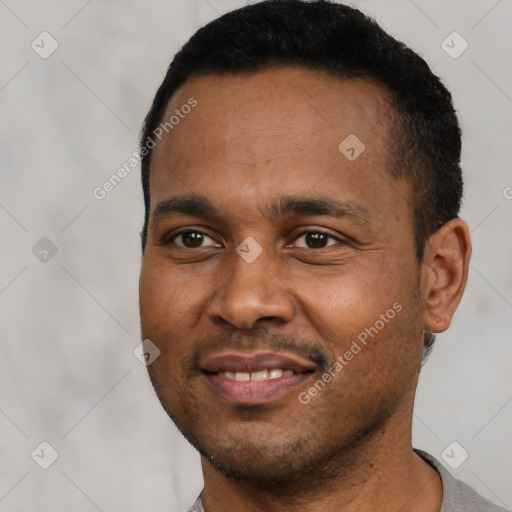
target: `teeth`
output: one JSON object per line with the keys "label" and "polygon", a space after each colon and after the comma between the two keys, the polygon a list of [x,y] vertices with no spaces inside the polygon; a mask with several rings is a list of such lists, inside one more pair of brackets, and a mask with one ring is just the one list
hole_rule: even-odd
{"label": "teeth", "polygon": [[256,381],[266,380],[269,378],[269,374],[267,370],[261,370],[263,371],[253,372],[252,372],[250,376],[251,380]]}
{"label": "teeth", "polygon": [[271,369],[269,375],[270,379],[275,379],[279,378],[283,376],[283,370],[279,369]]}
{"label": "teeth", "polygon": [[261,381],[271,379],[276,379],[280,378],[284,376],[291,376],[295,373],[291,370],[284,370],[276,368],[273,368],[268,370],[263,370],[250,373],[248,372],[219,372],[219,376],[224,377],[230,380],[233,380],[241,382],[254,381]]}

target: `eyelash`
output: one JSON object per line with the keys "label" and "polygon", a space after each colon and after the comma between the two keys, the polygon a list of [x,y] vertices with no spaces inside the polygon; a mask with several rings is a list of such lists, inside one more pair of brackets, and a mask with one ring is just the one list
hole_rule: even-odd
{"label": "eyelash", "polygon": [[[163,241],[161,245],[165,246],[173,244],[178,237],[188,234],[196,233],[209,238],[218,244],[218,242],[206,232],[199,229],[188,229],[175,233],[170,237],[166,237]],[[320,234],[326,236],[329,241],[334,240],[336,243],[346,245],[347,241],[334,236],[319,229],[310,229],[299,232],[293,241],[294,243],[301,238],[310,234]],[[324,247],[316,248],[300,247],[300,249],[307,249],[314,250],[325,249],[335,244],[329,244]],[[192,250],[195,248],[190,248],[178,245],[179,248]],[[286,247],[291,246],[288,243]],[[198,247],[199,249],[204,247]]]}
{"label": "eyelash", "polygon": [[[320,234],[326,237],[328,241],[334,241],[338,244],[345,244],[347,243],[343,240],[319,229],[311,229],[309,230],[305,230],[300,232],[294,239],[294,244],[301,238],[306,236],[309,234]],[[336,244],[329,244],[324,247],[316,248],[304,247],[300,247],[300,249],[304,249],[315,250],[324,249]]]}
{"label": "eyelash", "polygon": [[[217,243],[214,238],[209,235],[205,232],[201,230],[197,229],[186,229],[184,230],[179,232],[172,235],[172,236],[165,239],[164,240],[162,245],[169,245],[173,243],[175,239],[181,236],[188,234],[196,233],[204,236],[209,238]],[[184,249],[192,249],[182,246],[177,246]]]}

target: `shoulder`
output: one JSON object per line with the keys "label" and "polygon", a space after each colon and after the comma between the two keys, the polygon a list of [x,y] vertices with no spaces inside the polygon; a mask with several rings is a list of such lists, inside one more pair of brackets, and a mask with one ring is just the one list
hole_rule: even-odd
{"label": "shoulder", "polygon": [[507,512],[507,510],[495,504],[483,497],[467,484],[455,478],[433,457],[429,454],[420,450],[415,450],[416,453],[437,470],[441,477],[443,485],[443,498],[441,512]]}

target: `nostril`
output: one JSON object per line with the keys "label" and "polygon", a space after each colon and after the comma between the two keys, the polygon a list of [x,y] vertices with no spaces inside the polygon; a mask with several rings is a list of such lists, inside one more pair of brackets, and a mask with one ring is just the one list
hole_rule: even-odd
{"label": "nostril", "polygon": [[278,317],[272,316],[265,316],[260,318],[256,321],[259,322],[270,321],[274,321],[278,320]]}

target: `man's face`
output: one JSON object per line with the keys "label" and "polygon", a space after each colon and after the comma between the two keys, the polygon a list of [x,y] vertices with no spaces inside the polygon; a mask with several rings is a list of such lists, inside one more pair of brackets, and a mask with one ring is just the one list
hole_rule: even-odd
{"label": "man's face", "polygon": [[[163,121],[194,97],[198,105],[165,136],[154,151],[151,169],[151,216],[140,281],[140,302],[143,337],[158,346],[162,353],[149,367],[151,379],[164,408],[189,440],[224,474],[249,479],[286,479],[330,462],[382,429],[391,418],[409,416],[422,354],[422,307],[418,291],[419,268],[415,257],[410,184],[390,177],[389,106],[383,89],[364,80],[344,80],[304,69],[285,67],[249,75],[196,77],[188,81],[173,97]],[[353,133],[366,147],[356,145]]]}

